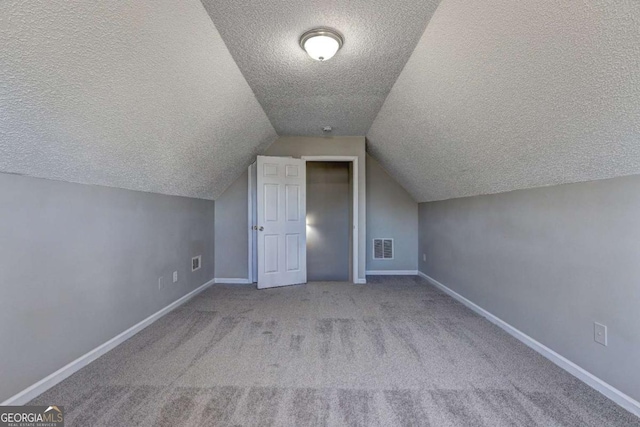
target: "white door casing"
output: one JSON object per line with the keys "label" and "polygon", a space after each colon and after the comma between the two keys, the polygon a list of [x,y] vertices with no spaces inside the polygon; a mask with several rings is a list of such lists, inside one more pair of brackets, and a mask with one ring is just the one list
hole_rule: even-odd
{"label": "white door casing", "polygon": [[248,278],[250,283],[257,283],[258,275],[258,269],[257,264],[258,260],[257,251],[257,235],[258,231],[256,226],[257,222],[257,161],[254,161],[248,168],[248,215],[249,233],[248,270]]}
{"label": "white door casing", "polygon": [[284,157],[257,156],[257,220],[258,274],[258,289],[306,283],[307,279],[306,258],[306,165],[304,160]]}

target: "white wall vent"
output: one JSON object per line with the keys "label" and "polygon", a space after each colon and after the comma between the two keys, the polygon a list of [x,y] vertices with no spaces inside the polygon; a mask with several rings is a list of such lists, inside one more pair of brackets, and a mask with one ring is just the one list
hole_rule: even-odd
{"label": "white wall vent", "polygon": [[394,259],[393,239],[387,238],[377,238],[373,240],[373,259]]}
{"label": "white wall vent", "polygon": [[201,255],[197,256],[192,258],[192,272],[200,269],[201,267]]}

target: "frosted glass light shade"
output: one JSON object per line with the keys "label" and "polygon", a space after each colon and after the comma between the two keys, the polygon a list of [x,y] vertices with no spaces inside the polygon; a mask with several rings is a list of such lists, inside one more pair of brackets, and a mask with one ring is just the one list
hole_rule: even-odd
{"label": "frosted glass light shade", "polygon": [[300,42],[301,47],[305,50],[310,57],[318,61],[325,61],[333,57],[341,47],[343,42],[342,36],[333,30],[323,29],[317,29],[306,32],[302,36]]}

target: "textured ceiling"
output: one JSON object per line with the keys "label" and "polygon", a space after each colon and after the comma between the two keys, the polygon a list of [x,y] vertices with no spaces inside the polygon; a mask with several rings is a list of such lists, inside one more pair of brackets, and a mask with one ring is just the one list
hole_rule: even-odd
{"label": "textured ceiling", "polygon": [[[429,201],[640,173],[640,3],[634,0],[606,0],[514,2],[510,0],[444,0],[433,14],[439,1],[295,1],[199,0],[45,1],[0,0],[0,171],[168,194],[215,199],[260,152],[280,134],[319,135],[324,124],[335,127],[334,135],[368,135],[368,148],[418,201]],[[297,45],[299,34],[317,25],[331,25],[345,34],[345,47],[331,60],[322,64],[310,59]]]}
{"label": "textured ceiling", "polygon": [[251,161],[252,157],[276,138],[275,132],[200,2],[196,0],[175,1],[171,0],[55,0],[25,1],[5,0],[0,2],[0,171],[68,181],[105,185],[152,192],[212,199],[217,197]]}
{"label": "textured ceiling", "polygon": [[368,148],[395,177],[421,202],[556,184],[600,179],[640,173],[640,3],[634,0],[535,1],[489,0],[443,0],[389,95],[368,134]]}
{"label": "textured ceiling", "polygon": [[[389,91],[410,55],[440,0],[345,0],[341,1],[313,0],[308,1],[292,0],[203,0],[204,5],[236,61],[278,133],[282,135],[321,135],[323,125],[333,126],[333,135],[365,135]],[[298,44],[299,37],[305,31],[318,26],[330,26],[340,31],[345,37],[345,45],[331,61],[320,63],[310,59]]]}

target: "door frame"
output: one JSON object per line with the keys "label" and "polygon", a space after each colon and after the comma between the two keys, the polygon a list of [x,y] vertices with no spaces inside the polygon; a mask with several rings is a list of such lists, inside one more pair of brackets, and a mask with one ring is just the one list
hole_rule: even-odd
{"label": "door frame", "polygon": [[254,161],[248,168],[248,218],[248,277],[248,283],[252,283],[257,282],[257,270],[254,276],[254,266],[257,260],[253,253],[257,250],[254,242],[256,237],[255,232],[256,231],[254,227],[257,223],[257,213],[255,209],[256,200],[255,199],[255,193],[257,189],[255,188],[256,176],[256,167],[257,161]]}
{"label": "door frame", "polygon": [[358,156],[329,156],[301,156],[301,159],[307,162],[348,162],[352,163],[352,199],[352,256],[352,277],[351,279],[354,284],[360,283],[358,277],[358,260],[359,256],[358,237],[359,230],[358,217],[358,207],[359,203],[358,188]]}
{"label": "door frame", "polygon": [[[352,234],[352,266],[351,279],[354,284],[362,283],[358,277],[359,267],[359,247],[358,243],[359,225],[358,219],[359,217],[358,209],[359,205],[358,184],[358,178],[359,174],[358,165],[358,156],[300,156],[305,162],[350,162],[352,165]],[[254,253],[256,249],[254,245],[254,226],[257,220],[254,208],[255,179],[256,169],[253,164],[248,167],[248,276],[248,282],[253,283],[257,281],[257,277],[253,273]]]}

